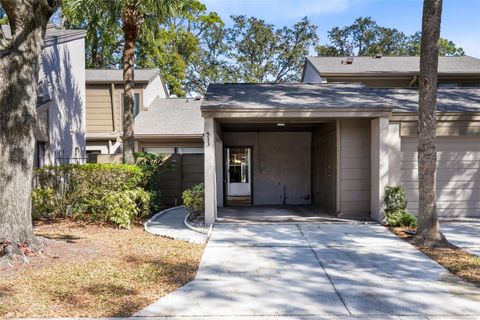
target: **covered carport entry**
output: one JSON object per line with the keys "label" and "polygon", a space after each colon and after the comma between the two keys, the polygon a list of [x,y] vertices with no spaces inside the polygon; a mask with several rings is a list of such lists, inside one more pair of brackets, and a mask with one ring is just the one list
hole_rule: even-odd
{"label": "covered carport entry", "polygon": [[[382,104],[370,106],[371,100],[361,102],[365,95],[359,93],[364,87],[348,85],[344,86],[310,84],[244,85],[211,85],[202,106],[205,128],[205,198],[207,223],[213,223],[233,206],[241,204],[253,206],[253,210],[243,207],[236,209],[253,214],[266,207],[274,208],[281,212],[297,206],[299,213],[314,216],[324,216],[329,213],[338,216],[354,213],[371,215],[375,219],[380,219],[384,185],[388,184],[388,152],[387,147],[389,107]],[[230,182],[248,184],[240,194],[230,193]],[[345,90],[354,97],[354,104],[349,100],[341,102]],[[333,92],[342,91],[337,99]],[[235,201],[235,196],[242,197],[241,201]],[[386,157],[386,161],[381,161],[381,157]]]}
{"label": "covered carport entry", "polygon": [[304,119],[282,119],[282,122],[277,122],[273,119],[250,119],[246,122],[239,123],[237,119],[217,119],[222,132],[223,154],[223,179],[223,193],[218,195],[223,197],[223,208],[218,210],[218,217],[221,221],[240,220],[268,221],[291,220],[298,216],[304,218],[323,217],[336,214],[336,119],[309,119],[307,123]]}

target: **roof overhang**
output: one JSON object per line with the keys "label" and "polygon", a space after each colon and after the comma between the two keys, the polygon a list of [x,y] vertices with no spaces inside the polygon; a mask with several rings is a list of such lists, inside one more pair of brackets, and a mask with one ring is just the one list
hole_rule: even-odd
{"label": "roof overhang", "polygon": [[361,118],[384,117],[389,117],[392,112],[392,107],[386,105],[382,107],[370,108],[326,108],[304,109],[230,109],[224,108],[218,109],[214,108],[210,109],[202,109],[202,117],[207,118],[291,118]]}

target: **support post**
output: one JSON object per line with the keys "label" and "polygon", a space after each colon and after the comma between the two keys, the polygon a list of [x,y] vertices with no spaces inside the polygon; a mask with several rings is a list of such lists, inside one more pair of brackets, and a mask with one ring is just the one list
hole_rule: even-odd
{"label": "support post", "polygon": [[216,174],[216,168],[215,133],[215,120],[212,118],[204,118],[204,152],[205,162],[204,164],[205,168],[204,172],[205,176],[204,178],[205,188],[205,223],[208,225],[214,223],[217,215],[217,198],[216,181],[217,183]]}
{"label": "support post", "polygon": [[387,139],[388,141],[389,127],[389,119],[386,117],[372,119],[371,126],[371,204],[371,216],[375,221],[383,222],[385,217],[383,206],[384,190],[389,182],[389,153]]}

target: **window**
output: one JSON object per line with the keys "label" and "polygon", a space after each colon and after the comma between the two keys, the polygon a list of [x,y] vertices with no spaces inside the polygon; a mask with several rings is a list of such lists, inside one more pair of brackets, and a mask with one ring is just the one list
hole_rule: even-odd
{"label": "window", "polygon": [[246,148],[231,148],[229,156],[229,179],[230,183],[249,183],[249,157],[250,149]]}
{"label": "window", "polygon": [[176,148],[176,153],[179,154],[204,154],[204,148],[184,147],[179,147],[181,148]]}
{"label": "window", "polygon": [[145,147],[147,148],[143,148],[143,152],[151,153],[164,154],[174,154],[175,152],[175,148],[171,147]]}
{"label": "window", "polygon": [[[139,113],[140,111],[140,94],[138,93],[134,93],[134,107],[133,114],[135,118]],[[122,114],[124,110],[124,96],[125,95],[121,94],[121,98]]]}

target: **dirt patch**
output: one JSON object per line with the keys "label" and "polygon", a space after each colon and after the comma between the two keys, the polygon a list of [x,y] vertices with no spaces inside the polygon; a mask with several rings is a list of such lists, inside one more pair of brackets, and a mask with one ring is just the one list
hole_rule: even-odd
{"label": "dirt patch", "polygon": [[130,230],[114,229],[107,226],[71,221],[61,220],[53,222],[40,222],[35,227],[35,233],[43,238],[45,243],[44,253],[30,258],[30,264],[17,264],[0,272],[0,317],[96,317],[129,316],[190,281],[194,279],[204,247],[187,243],[154,236],[143,231],[142,225],[136,225]]}
{"label": "dirt patch", "polygon": [[[418,250],[419,250],[432,259],[447,269],[451,273],[470,283],[474,284],[480,288],[480,257],[469,253],[466,251],[454,245],[450,244],[448,247],[444,247],[431,249],[426,247],[416,246]],[[407,228],[389,228],[392,232],[401,238],[414,245],[413,240],[415,230]]]}

